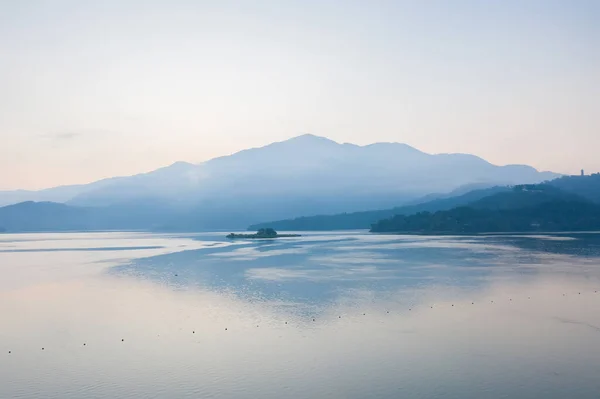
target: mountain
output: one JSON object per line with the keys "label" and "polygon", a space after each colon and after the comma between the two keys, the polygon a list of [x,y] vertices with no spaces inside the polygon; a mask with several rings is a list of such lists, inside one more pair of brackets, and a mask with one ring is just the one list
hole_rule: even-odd
{"label": "mountain", "polygon": [[340,144],[326,138],[309,135],[303,135],[292,139],[214,159],[197,165],[181,162],[151,172],[133,176],[112,178],[85,185],[60,187],[36,192],[0,192],[0,205],[23,201],[52,201],[80,207],[148,208],[149,204],[161,204],[149,216],[148,225],[162,225],[172,230],[225,229],[243,228],[262,221],[284,219],[300,216],[392,208],[432,193],[445,193],[466,185],[502,185],[540,182],[559,176],[522,165],[495,166],[476,156],[464,154],[428,154],[404,144],[394,143],[380,143],[363,146],[351,144]]}
{"label": "mountain", "polygon": [[184,162],[178,162],[172,165],[151,172],[125,177],[116,177],[104,179],[88,184],[63,186],[36,191],[21,190],[9,191],[0,191],[0,207],[29,201],[40,202],[51,202],[68,203],[72,205],[100,206],[109,205],[134,199],[149,198],[173,198],[192,188],[197,179],[198,166]]}
{"label": "mountain", "polygon": [[0,230],[8,232],[47,231],[88,230],[91,226],[89,222],[91,214],[86,208],[75,208],[64,204],[48,202],[25,202],[0,208]]}
{"label": "mountain", "polygon": [[562,190],[550,184],[539,184],[537,185],[519,185],[510,190],[483,197],[468,204],[471,208],[480,209],[500,210],[507,209],[514,209],[532,207],[548,202],[554,201],[583,202],[590,202],[578,194]]}
{"label": "mountain", "polygon": [[160,230],[172,220],[178,216],[177,212],[167,205],[155,202],[150,202],[142,204],[136,203],[125,203],[104,207],[82,207],[50,202],[35,202],[29,201],[0,208],[0,231],[9,232],[69,231],[116,230]]}
{"label": "mountain", "polygon": [[410,215],[397,215],[391,218],[380,220],[372,226],[371,232],[420,233],[427,234],[461,234],[501,232],[562,231],[587,231],[600,229],[600,205],[575,194],[563,191],[549,184],[517,186],[512,191],[496,193],[466,205],[433,213],[429,212],[421,212]]}
{"label": "mountain", "polygon": [[470,191],[464,194],[442,198],[438,198],[427,201],[430,196],[423,197],[422,203],[417,203],[413,205],[408,205],[381,210],[346,213],[331,215],[321,215],[261,223],[249,226],[248,230],[257,230],[261,228],[271,227],[277,230],[284,231],[311,231],[368,229],[379,220],[392,217],[395,215],[409,215],[425,211],[432,212],[450,209],[457,206],[465,205],[493,194],[506,191],[510,191],[510,187],[502,186]]}
{"label": "mountain", "polygon": [[564,176],[550,181],[549,184],[562,190],[574,193],[591,201],[600,203],[600,173],[593,173],[595,174],[580,176]]}

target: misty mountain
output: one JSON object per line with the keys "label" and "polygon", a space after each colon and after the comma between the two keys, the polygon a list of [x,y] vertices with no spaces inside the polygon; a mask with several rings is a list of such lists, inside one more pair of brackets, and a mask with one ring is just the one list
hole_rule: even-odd
{"label": "misty mountain", "polygon": [[[600,193],[600,178],[572,176],[558,179],[539,185],[521,185],[513,188],[502,186],[470,191],[465,194],[384,210],[299,218],[253,225],[250,229],[272,226],[281,230],[328,230],[364,228],[366,223],[385,225],[392,229],[399,228],[395,223],[404,219],[423,223],[432,215],[440,214],[446,219],[460,216],[492,217],[495,228],[499,228],[499,221],[494,219],[505,213],[511,217],[520,216],[514,223],[527,219],[522,212],[510,212],[516,209],[528,209],[546,219],[545,228],[552,227],[550,210],[561,209],[562,204],[568,204],[564,210],[570,213],[575,205],[581,203],[600,203],[600,195],[587,198],[582,194]],[[102,207],[83,207],[47,202],[27,202],[0,208],[0,232],[91,230],[135,230],[168,231],[226,230],[238,228],[240,222],[250,220],[258,214],[273,212],[264,210],[282,205],[266,200],[261,203],[247,203],[246,207],[255,207],[260,211],[247,215],[241,210],[220,210],[217,203],[207,209],[183,209],[173,206],[167,201],[153,200],[124,202]],[[561,219],[560,226],[575,226],[558,214],[557,219]],[[569,186],[573,191],[561,190],[555,184]],[[466,207],[471,210],[466,212],[453,210]],[[417,214],[422,214],[417,219],[408,217]],[[578,222],[577,226],[585,226],[584,222]],[[578,217],[585,217],[578,213],[572,213]],[[385,221],[396,220],[391,225]],[[544,211],[537,211],[542,204]],[[551,206],[543,205],[551,202],[555,204]],[[462,192],[462,187],[454,192]],[[583,209],[593,209],[586,205]]]}
{"label": "misty mountain", "polygon": [[13,232],[58,231],[126,230],[160,230],[170,221],[176,219],[178,214],[174,209],[163,203],[154,202],[142,203],[122,203],[105,207],[83,207],[51,202],[35,202],[29,201],[0,208],[0,231]]}
{"label": "misty mountain", "polygon": [[0,231],[13,232],[44,231],[90,230],[95,228],[90,222],[91,214],[90,210],[83,208],[78,208],[59,203],[47,202],[25,202],[0,208]]}
{"label": "misty mountain", "polygon": [[370,229],[371,225],[380,220],[392,217],[395,215],[409,215],[423,211],[433,212],[450,209],[457,206],[465,205],[499,192],[510,191],[510,188],[503,186],[497,186],[490,188],[470,191],[465,194],[427,200],[429,196],[423,197],[422,203],[417,203],[413,205],[406,205],[389,209],[338,214],[330,215],[320,215],[268,222],[261,223],[249,226],[248,229],[253,231],[262,228],[271,227],[279,231],[313,231],[336,230]]}
{"label": "misty mountain", "polygon": [[304,135],[292,139],[214,159],[197,165],[181,162],[151,172],[128,177],[111,178],[85,185],[59,187],[35,192],[0,192],[0,205],[21,201],[52,201],[80,207],[121,207],[125,204],[136,204],[142,208],[150,204],[162,204],[151,217],[176,228],[185,225],[190,229],[241,228],[263,221],[309,215],[391,208],[432,193],[445,193],[466,185],[502,185],[540,182],[559,176],[548,172],[540,172],[528,166],[520,165],[496,166],[476,156],[464,154],[428,154],[404,144],[394,143],[380,143],[364,146],[337,143],[328,139],[311,135]]}
{"label": "misty mountain", "polygon": [[521,186],[514,190],[505,186],[480,189],[473,189],[482,185],[469,185],[461,187],[447,194],[431,194],[403,206],[388,209],[328,215],[319,215],[261,223],[249,226],[247,230],[255,230],[259,228],[272,227],[277,230],[292,231],[366,229],[379,220],[390,218],[396,215],[410,215],[420,212],[436,212],[466,205],[479,209],[506,209],[537,205],[550,200],[575,202],[585,200],[600,203],[600,173],[583,176],[563,176],[528,190],[526,186]]}

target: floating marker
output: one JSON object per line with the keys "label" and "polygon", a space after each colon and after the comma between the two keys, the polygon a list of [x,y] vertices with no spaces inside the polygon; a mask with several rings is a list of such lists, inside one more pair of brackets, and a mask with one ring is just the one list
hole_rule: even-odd
{"label": "floating marker", "polygon": [[193,331],[193,334],[195,334],[195,331]]}
{"label": "floating marker", "polygon": [[454,304],[452,304],[452,307],[454,307]]}
{"label": "floating marker", "polygon": [[227,331],[227,328],[225,328],[225,331]]}
{"label": "floating marker", "polygon": [[44,350],[46,348],[42,347],[41,350]]}
{"label": "floating marker", "polygon": [[313,322],[316,321],[313,317]]}
{"label": "floating marker", "polygon": [[83,346],[86,346],[86,343],[83,343]]}
{"label": "floating marker", "polygon": [[123,342],[124,342],[124,339],[120,340]]}
{"label": "floating marker", "polygon": [[9,354],[11,354],[11,351],[8,351]]}

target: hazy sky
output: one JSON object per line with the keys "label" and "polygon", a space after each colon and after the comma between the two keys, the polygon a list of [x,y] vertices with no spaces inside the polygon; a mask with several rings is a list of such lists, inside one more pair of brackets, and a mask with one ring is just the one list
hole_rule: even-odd
{"label": "hazy sky", "polygon": [[0,189],[35,188],[92,181],[104,177],[148,171],[180,160],[196,162],[309,132],[343,142],[366,144],[378,141],[401,141],[427,152],[463,152],[476,154],[496,164],[525,163],[541,169],[569,173],[581,169],[600,172],[600,0],[471,0],[356,1],[350,0],[203,1],[47,0],[0,0]]}

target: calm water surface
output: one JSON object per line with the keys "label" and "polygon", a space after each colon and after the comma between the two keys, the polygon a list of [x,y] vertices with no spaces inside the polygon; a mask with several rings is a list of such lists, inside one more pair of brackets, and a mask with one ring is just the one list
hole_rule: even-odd
{"label": "calm water surface", "polygon": [[300,238],[259,241],[226,241],[224,234],[170,235],[126,233],[0,235],[0,398],[457,398],[600,398],[600,252],[600,234],[473,237],[432,237],[380,236],[357,232],[340,233],[308,234]]}

